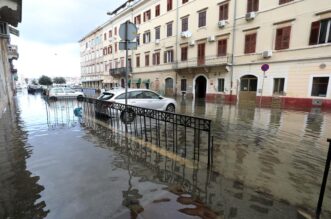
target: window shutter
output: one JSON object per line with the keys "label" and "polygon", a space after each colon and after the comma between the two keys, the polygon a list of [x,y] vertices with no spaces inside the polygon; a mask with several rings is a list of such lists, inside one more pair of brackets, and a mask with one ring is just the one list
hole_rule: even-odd
{"label": "window shutter", "polygon": [[164,55],[164,63],[167,63],[167,52],[165,50]]}
{"label": "window shutter", "polygon": [[252,11],[252,7],[253,9],[252,4],[252,0],[248,0],[247,3],[247,13]]}
{"label": "window shutter", "polygon": [[245,49],[244,53],[249,53],[249,52],[250,44],[249,46],[250,40],[250,35],[246,35],[245,38]]}
{"label": "window shutter", "polygon": [[289,48],[290,41],[291,27],[292,26],[289,26],[284,28],[283,29],[282,45],[282,49],[286,49]]}
{"label": "window shutter", "polygon": [[320,21],[314,21],[316,22],[312,22],[311,27],[310,37],[309,40],[309,45],[316,45],[318,42],[318,37],[320,30]]}
{"label": "window shutter", "polygon": [[174,51],[172,49],[170,52],[171,57],[169,58],[171,58],[170,60],[172,63],[174,59],[173,55],[174,57]]}
{"label": "window shutter", "polygon": [[275,48],[276,50],[280,50],[281,48],[282,41],[282,37],[283,29],[277,29],[276,34],[276,41]]}

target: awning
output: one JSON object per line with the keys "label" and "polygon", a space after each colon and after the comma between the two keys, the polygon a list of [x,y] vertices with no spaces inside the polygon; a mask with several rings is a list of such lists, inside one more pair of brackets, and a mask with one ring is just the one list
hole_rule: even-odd
{"label": "awning", "polygon": [[137,79],[132,79],[132,83],[140,84],[141,82],[141,78]]}
{"label": "awning", "polygon": [[142,83],[146,83],[149,84],[150,83],[150,79],[146,79],[148,80],[143,80]]}

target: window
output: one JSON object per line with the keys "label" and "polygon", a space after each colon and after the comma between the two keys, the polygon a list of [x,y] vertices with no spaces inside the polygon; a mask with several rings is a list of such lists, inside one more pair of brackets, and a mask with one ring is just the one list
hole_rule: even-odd
{"label": "window", "polygon": [[114,35],[117,35],[117,27],[115,27],[114,30]]}
{"label": "window", "polygon": [[287,49],[289,48],[290,40],[291,26],[287,26],[289,27],[280,28],[276,30],[276,42],[275,49],[278,50]]}
{"label": "window", "polygon": [[149,54],[145,54],[145,66],[149,66]]}
{"label": "window", "polygon": [[199,17],[198,23],[198,27],[201,27],[206,26],[206,11],[201,11],[203,12],[199,12],[199,14],[198,19]]}
{"label": "window", "polygon": [[151,38],[150,31],[146,32],[143,34],[143,43],[145,44],[146,43],[150,43]]}
{"label": "window", "polygon": [[312,22],[311,29],[309,44],[310,45],[322,44],[327,43],[331,43],[331,18],[325,20]]}
{"label": "window", "polygon": [[141,15],[137,15],[134,19],[134,23],[137,25],[141,24]]}
{"label": "window", "polygon": [[217,55],[220,56],[226,56],[227,50],[227,39],[223,39],[218,41],[218,46]]}
{"label": "window", "polygon": [[140,67],[140,56],[136,56],[136,67]]}
{"label": "window", "polygon": [[167,11],[173,10],[172,9],[172,0],[167,0]]}
{"label": "window", "polygon": [[186,91],[187,89],[187,80],[185,79],[181,79],[181,91]]}
{"label": "window", "polygon": [[155,10],[155,17],[159,16],[160,14],[160,5],[156,5]]}
{"label": "window", "polygon": [[173,62],[173,50],[167,50],[169,51],[165,51],[164,54],[164,63],[169,63]]}
{"label": "window", "polygon": [[181,47],[181,61],[186,61],[187,59],[188,47]]}
{"label": "window", "polygon": [[120,65],[122,69],[124,66],[124,58],[123,56],[120,60],[120,64],[122,65]]}
{"label": "window", "polygon": [[137,44],[138,47],[140,44],[140,34],[137,34],[136,40]]}
{"label": "window", "polygon": [[149,91],[143,91],[143,98],[146,99],[159,99],[159,95],[153,92]]}
{"label": "window", "polygon": [[279,5],[283,4],[294,1],[292,0],[279,0]]}
{"label": "window", "polygon": [[282,94],[284,93],[284,89],[285,79],[283,78],[274,78],[274,86],[273,93],[276,94]]}
{"label": "window", "polygon": [[247,34],[245,37],[245,48],[244,53],[246,54],[251,53],[255,53],[256,47],[256,38],[257,34],[255,33],[251,34]]}
{"label": "window", "polygon": [[112,36],[112,30],[109,30],[109,38],[113,37]]}
{"label": "window", "polygon": [[145,11],[143,15],[144,22],[145,22],[151,19],[151,11],[149,10],[147,11]]}
{"label": "window", "polygon": [[227,20],[228,18],[228,4],[223,4],[219,6],[219,20]]}
{"label": "window", "polygon": [[182,25],[182,32],[187,31],[188,31],[188,17],[185,17],[181,19]]}
{"label": "window", "polygon": [[329,81],[329,77],[314,77],[313,80],[311,95],[311,96],[326,97],[327,93],[328,85]]}
{"label": "window", "polygon": [[112,54],[112,46],[110,46],[112,45],[108,46],[108,54]]}
{"label": "window", "polygon": [[205,64],[205,43],[200,43],[202,44],[198,44],[198,65],[202,65]]}
{"label": "window", "polygon": [[167,23],[167,37],[173,36],[172,35],[172,22],[168,22],[170,23]]}
{"label": "window", "polygon": [[117,43],[114,44],[115,48],[115,54],[117,51]]}
{"label": "window", "polygon": [[224,85],[225,79],[223,78],[219,78],[218,81],[218,92],[224,92]]}
{"label": "window", "polygon": [[104,34],[104,40],[108,39],[107,38],[107,34],[105,32]]}
{"label": "window", "polygon": [[251,12],[255,12],[258,11],[259,5],[259,0],[247,0],[247,13]]}
{"label": "window", "polygon": [[160,63],[160,52],[155,52],[153,55],[153,65],[159,65]]}
{"label": "window", "polygon": [[160,39],[160,27],[161,26],[155,28],[155,37],[156,41],[158,39]]}
{"label": "window", "polygon": [[182,0],[182,4],[184,4],[188,2],[188,0]]}

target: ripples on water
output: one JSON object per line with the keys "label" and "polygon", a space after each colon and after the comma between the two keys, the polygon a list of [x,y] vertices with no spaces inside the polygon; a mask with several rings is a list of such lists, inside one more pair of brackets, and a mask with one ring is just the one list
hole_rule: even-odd
{"label": "ripples on water", "polygon": [[[73,109],[81,104],[76,102],[66,103],[59,102],[53,108],[48,105],[37,95],[19,94],[17,100],[17,113],[14,109],[1,120],[0,128],[0,218],[86,218],[190,218],[195,215],[204,218],[301,218],[292,204],[312,212],[317,200],[327,147],[325,139],[331,136],[329,126],[331,119],[330,114],[262,109],[242,109],[232,106],[225,106],[210,104],[179,103],[181,112],[206,117],[213,119],[216,153],[213,173],[203,169],[190,169],[168,158],[163,157],[135,141],[127,141],[122,136],[107,129],[105,124],[93,121],[88,124],[73,115]],[[331,184],[329,179],[323,210],[324,218],[331,218]]]}

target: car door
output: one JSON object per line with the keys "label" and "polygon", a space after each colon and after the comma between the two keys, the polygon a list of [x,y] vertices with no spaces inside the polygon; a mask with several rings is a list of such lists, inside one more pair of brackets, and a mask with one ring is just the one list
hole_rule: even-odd
{"label": "car door", "polygon": [[66,97],[71,98],[75,97],[76,95],[75,91],[72,89],[68,88],[64,88]]}
{"label": "car door", "polygon": [[144,99],[143,104],[144,104],[146,108],[157,109],[163,108],[162,107],[162,102],[159,98],[159,95],[151,91],[143,91],[143,97]]}
{"label": "car door", "polygon": [[61,87],[57,88],[56,89],[56,95],[57,97],[62,98],[66,96],[65,91],[64,92],[63,88],[59,88]]}
{"label": "car door", "polygon": [[146,99],[145,99],[142,91],[138,90],[139,91],[131,91],[129,95],[129,99],[128,104],[131,105],[139,107],[145,107],[146,109]]}

